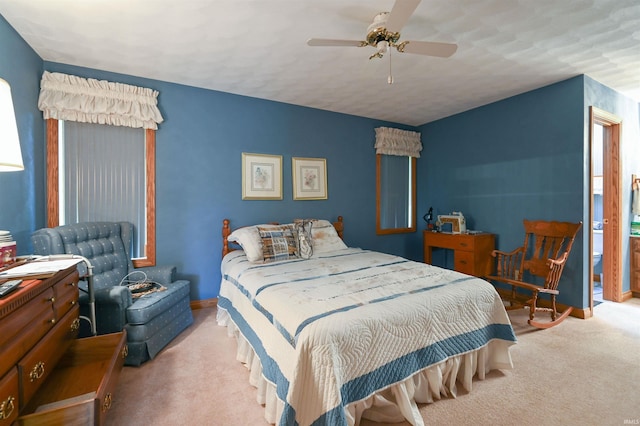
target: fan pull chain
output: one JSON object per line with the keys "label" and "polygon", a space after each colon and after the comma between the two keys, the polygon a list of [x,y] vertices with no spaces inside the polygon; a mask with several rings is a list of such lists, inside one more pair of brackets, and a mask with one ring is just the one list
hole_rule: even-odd
{"label": "fan pull chain", "polygon": [[389,85],[393,84],[392,70],[391,57],[392,49],[389,48],[388,50],[389,58],[389,70],[388,83]]}

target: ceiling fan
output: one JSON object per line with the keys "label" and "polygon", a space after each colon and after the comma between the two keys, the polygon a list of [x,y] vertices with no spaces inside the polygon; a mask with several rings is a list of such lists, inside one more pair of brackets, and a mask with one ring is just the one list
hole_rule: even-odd
{"label": "ceiling fan", "polygon": [[[405,41],[399,42],[401,29],[407,22],[419,4],[421,0],[397,0],[390,12],[381,12],[375,16],[372,24],[368,27],[366,39],[362,41],[356,40],[328,39],[311,38],[306,42],[310,46],[355,47],[371,46],[378,50],[373,54],[368,59],[381,58],[387,51],[391,52],[390,48],[396,48],[399,53],[409,53],[447,58],[454,54],[458,45],[450,43],[419,41]],[[393,82],[391,74],[391,60],[390,62],[389,85]]]}

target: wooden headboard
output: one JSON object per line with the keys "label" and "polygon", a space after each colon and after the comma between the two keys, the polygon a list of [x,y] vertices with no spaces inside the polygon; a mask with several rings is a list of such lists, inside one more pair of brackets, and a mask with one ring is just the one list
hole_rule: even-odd
{"label": "wooden headboard", "polygon": [[[228,237],[231,234],[232,230],[230,226],[230,219],[223,219],[222,236],[223,240],[222,257],[223,257],[230,252],[237,249],[229,246]],[[343,235],[344,225],[342,216],[338,216],[337,221],[332,223],[336,230],[339,237],[343,240]],[[272,224],[276,224],[278,223],[269,222]]]}

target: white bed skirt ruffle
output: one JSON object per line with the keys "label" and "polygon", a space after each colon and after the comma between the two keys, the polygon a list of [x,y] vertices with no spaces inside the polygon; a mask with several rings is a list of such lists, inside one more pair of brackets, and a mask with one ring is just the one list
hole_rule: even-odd
{"label": "white bed skirt ruffle", "polygon": [[[424,426],[424,422],[417,406],[418,403],[431,403],[444,397],[456,397],[457,393],[456,383],[460,382],[467,392],[472,391],[472,381],[474,376],[482,380],[488,372],[494,369],[512,369],[512,364],[509,348],[513,343],[500,340],[493,340],[486,345],[474,351],[451,357],[444,361],[426,368],[406,379],[378,391],[364,399],[350,404],[344,409],[349,426],[359,425],[362,418],[384,423],[394,423],[407,421],[414,425]],[[250,371],[250,384],[257,388],[257,402],[265,407],[265,419],[272,424],[278,424],[285,404],[277,397],[275,385],[267,381],[263,376],[261,362],[251,346],[238,329],[226,310],[218,307],[217,318],[218,324],[227,327],[227,335],[237,339],[237,360],[243,363]]]}

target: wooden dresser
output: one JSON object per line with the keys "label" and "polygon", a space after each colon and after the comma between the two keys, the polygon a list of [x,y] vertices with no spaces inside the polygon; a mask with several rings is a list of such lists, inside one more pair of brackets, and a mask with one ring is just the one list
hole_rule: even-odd
{"label": "wooden dresser", "polygon": [[49,278],[40,280],[24,280],[18,289],[0,299],[0,426],[9,425],[102,424],[113,399],[113,392],[126,355],[126,337],[124,332],[82,339],[76,339],[79,330],[78,275],[76,266],[66,269]]}
{"label": "wooden dresser", "polygon": [[468,234],[458,234],[439,232],[423,231],[424,255],[424,263],[432,264],[432,248],[440,248],[453,250],[454,254],[454,270],[471,275],[480,277],[490,275],[494,267],[491,254],[495,247],[495,235],[490,233]]}

